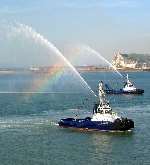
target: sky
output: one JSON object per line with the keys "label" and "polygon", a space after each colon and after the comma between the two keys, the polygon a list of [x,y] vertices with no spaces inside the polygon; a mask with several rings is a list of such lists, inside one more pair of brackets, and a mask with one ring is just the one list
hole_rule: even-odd
{"label": "sky", "polygon": [[[100,53],[100,54],[111,62],[114,52],[120,51],[123,53],[150,53],[150,1],[148,0],[0,0],[0,55],[1,59],[0,66],[13,64],[14,65],[26,63],[26,64],[31,65],[35,62],[39,61],[43,58],[43,62],[47,64],[48,59],[47,55],[43,57],[43,54],[46,54],[46,50],[44,47],[38,45],[37,43],[29,41],[29,39],[23,36],[18,35],[18,38],[10,35],[8,35],[11,26],[14,26],[14,22],[26,25],[30,27],[43,36],[49,41],[55,44],[56,47],[67,57],[70,53],[70,46],[72,49],[78,45],[88,45]],[[80,61],[80,64],[84,63],[83,53],[81,59],[75,61]],[[76,49],[75,52],[71,52],[72,54],[76,54]],[[98,62],[96,58],[94,62]],[[51,59],[55,57],[52,55]],[[89,63],[90,65],[90,58]]]}

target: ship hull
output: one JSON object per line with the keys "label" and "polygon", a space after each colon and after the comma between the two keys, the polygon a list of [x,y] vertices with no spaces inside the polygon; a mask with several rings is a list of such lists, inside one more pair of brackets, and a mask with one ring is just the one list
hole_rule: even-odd
{"label": "ship hull", "polygon": [[90,121],[92,120],[88,117],[84,119],[78,119],[70,118],[62,119],[58,122],[59,126],[67,128],[74,128],[90,130],[108,131],[127,131],[132,129],[133,127],[134,129],[134,122],[130,119],[124,118],[120,119],[116,119],[114,122],[104,121]]}
{"label": "ship hull", "polygon": [[105,90],[106,94],[143,94],[144,92],[144,90],[142,89],[137,89],[133,91],[123,91],[122,89],[118,90],[112,90],[114,89],[110,90]]}

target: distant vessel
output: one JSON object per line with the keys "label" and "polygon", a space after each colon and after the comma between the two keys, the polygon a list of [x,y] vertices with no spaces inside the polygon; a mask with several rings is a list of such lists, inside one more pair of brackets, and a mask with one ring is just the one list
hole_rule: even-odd
{"label": "distant vessel", "polygon": [[100,82],[99,85],[99,99],[98,103],[94,105],[93,112],[93,116],[91,117],[87,117],[83,119],[73,118],[68,118],[62,119],[58,122],[59,126],[64,127],[79,128],[77,129],[84,130],[91,130],[108,131],[127,131],[132,129],[133,127],[134,129],[134,122],[130,119],[125,118],[121,117],[118,116],[117,113],[113,112],[108,101],[107,101],[105,96],[105,92],[103,88],[103,82]]}
{"label": "distant vessel", "polygon": [[107,85],[109,84],[105,84],[105,92],[108,94],[143,94],[144,92],[144,90],[142,89],[137,89],[129,80],[128,75],[127,73],[126,80],[126,81],[123,88],[118,90],[119,89],[113,89],[109,86]]}
{"label": "distant vessel", "polygon": [[38,71],[41,70],[37,67],[35,67],[31,66],[30,69],[30,71]]}

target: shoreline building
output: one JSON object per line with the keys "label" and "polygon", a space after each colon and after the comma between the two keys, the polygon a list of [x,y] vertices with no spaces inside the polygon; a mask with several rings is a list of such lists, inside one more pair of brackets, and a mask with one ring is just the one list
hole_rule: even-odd
{"label": "shoreline building", "polygon": [[115,53],[112,61],[112,65],[117,69],[141,69],[143,70],[150,69],[150,55],[146,54],[138,54],[134,53],[130,54],[125,54],[118,52],[116,53]]}

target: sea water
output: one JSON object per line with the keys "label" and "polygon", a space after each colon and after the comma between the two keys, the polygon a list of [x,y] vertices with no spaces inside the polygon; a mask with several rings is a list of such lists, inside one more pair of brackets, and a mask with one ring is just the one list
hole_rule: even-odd
{"label": "sea water", "polygon": [[[5,165],[60,165],[73,165],[77,164],[84,165],[95,165],[106,164],[125,165],[150,164],[150,159],[149,155],[150,151],[150,144],[149,140],[150,134],[150,89],[149,85],[150,79],[150,72],[133,72],[128,74],[136,84],[136,86],[145,90],[144,95],[110,95],[109,99],[114,111],[121,115],[126,116],[134,120],[135,124],[135,129],[131,132],[119,133],[97,132],[81,132],[73,130],[60,128],[57,124],[60,118],[66,117],[85,116],[90,116],[92,112],[92,107],[96,99],[92,96],[79,90],[55,90],[43,93],[24,93],[32,83],[32,80],[39,79],[40,75],[32,73],[4,74],[0,74],[0,92],[8,91],[5,93],[0,93],[0,164]],[[110,80],[112,75],[108,72],[104,73],[100,72],[86,72],[81,74],[96,93],[99,80]],[[116,81],[120,82],[121,81],[118,77]],[[111,83],[111,85],[117,85],[112,83]]]}

